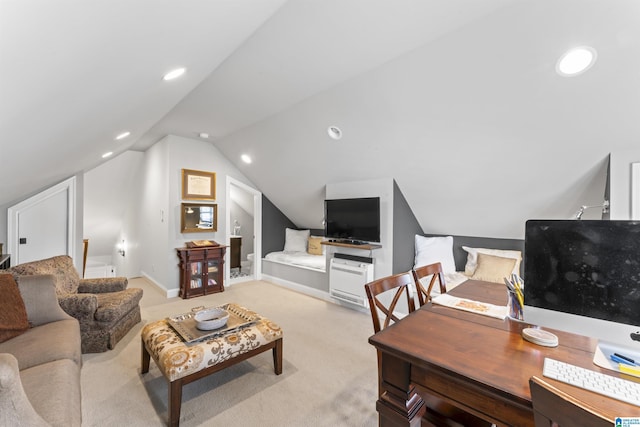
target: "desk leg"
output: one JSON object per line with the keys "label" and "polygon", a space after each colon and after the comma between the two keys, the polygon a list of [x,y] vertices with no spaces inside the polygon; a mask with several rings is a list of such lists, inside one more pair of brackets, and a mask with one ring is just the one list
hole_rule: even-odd
{"label": "desk leg", "polygon": [[425,403],[410,382],[411,368],[410,363],[403,361],[383,352],[380,352],[380,364],[379,369],[381,392],[376,407],[379,414],[379,427],[397,426],[419,427],[426,408]]}

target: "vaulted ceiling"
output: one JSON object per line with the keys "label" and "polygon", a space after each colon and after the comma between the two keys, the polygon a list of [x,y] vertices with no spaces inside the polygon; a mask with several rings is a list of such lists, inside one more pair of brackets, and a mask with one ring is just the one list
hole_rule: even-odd
{"label": "vaulted ceiling", "polygon": [[[578,205],[601,202],[607,153],[635,148],[640,138],[640,2],[629,0],[197,0],[182,2],[155,0],[80,1],[2,0],[0,6],[0,206],[104,162],[100,155],[108,151],[144,150],[168,133],[197,139],[202,132],[299,226],[319,228],[325,183],[387,177],[396,180],[425,231],[518,238],[525,219],[532,217],[568,217]],[[569,47],[587,44],[598,51],[597,63],[585,74],[568,79],[555,73],[555,62]],[[188,68],[183,78],[165,83],[160,77],[179,65]],[[345,136],[339,141],[330,140],[325,132],[329,125],[341,127]],[[251,166],[239,162],[244,152],[254,157]],[[114,141],[115,136],[126,130],[132,133],[126,140]]]}

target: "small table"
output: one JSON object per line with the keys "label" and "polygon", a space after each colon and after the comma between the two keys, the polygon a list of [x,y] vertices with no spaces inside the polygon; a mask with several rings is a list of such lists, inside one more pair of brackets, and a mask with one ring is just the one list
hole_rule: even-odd
{"label": "small table", "polygon": [[168,421],[170,426],[178,426],[180,417],[182,390],[183,385],[212,374],[268,350],[272,348],[275,375],[280,375],[282,371],[283,332],[278,325],[254,312],[236,304],[226,304],[225,309],[234,317],[257,319],[252,323],[195,341],[185,342],[182,335],[171,326],[172,319],[165,319],[147,324],[141,332],[142,348],[141,370],[143,374],[148,372],[151,356],[169,383],[168,394]]}

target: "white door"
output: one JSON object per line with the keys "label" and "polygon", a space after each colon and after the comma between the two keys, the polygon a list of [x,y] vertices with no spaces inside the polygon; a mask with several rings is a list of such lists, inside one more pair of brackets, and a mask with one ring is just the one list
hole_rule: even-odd
{"label": "white door", "polygon": [[68,242],[67,214],[68,200],[68,192],[60,192],[19,212],[18,217],[18,251],[15,264],[28,262],[54,256],[67,254]]}
{"label": "white door", "polygon": [[59,255],[68,255],[74,257],[74,225],[75,178],[71,178],[32,197],[8,209],[8,246],[10,250],[12,265],[23,263]]}

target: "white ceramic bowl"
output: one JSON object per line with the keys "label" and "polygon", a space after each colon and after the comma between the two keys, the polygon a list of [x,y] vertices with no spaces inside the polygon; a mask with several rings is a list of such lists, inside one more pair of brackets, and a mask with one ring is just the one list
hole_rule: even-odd
{"label": "white ceramic bowl", "polygon": [[222,309],[216,308],[209,308],[198,312],[194,315],[194,319],[196,322],[196,327],[201,330],[210,330],[217,329],[222,327],[226,324],[229,317],[229,313]]}

